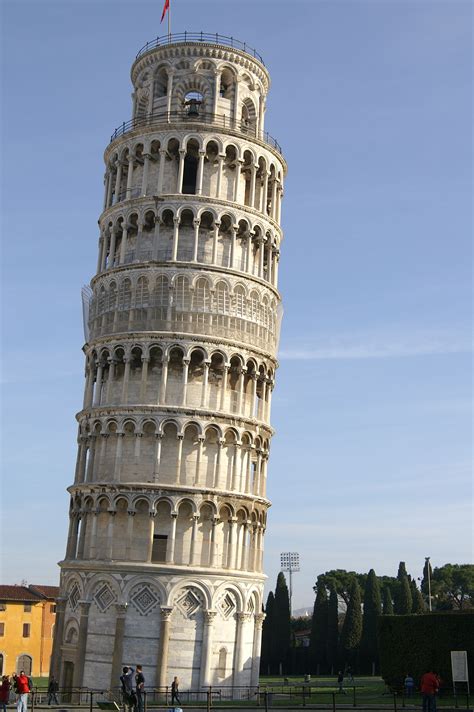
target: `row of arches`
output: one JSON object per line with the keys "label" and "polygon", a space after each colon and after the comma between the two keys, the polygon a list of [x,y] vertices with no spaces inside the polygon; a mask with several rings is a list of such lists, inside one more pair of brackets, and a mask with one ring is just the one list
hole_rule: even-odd
{"label": "row of arches", "polygon": [[133,344],[110,346],[91,351],[87,356],[84,408],[134,404],[147,405],[162,405],[233,413],[242,417],[253,418],[266,422],[270,420],[271,397],[274,386],[274,366],[236,353],[228,355],[218,347],[208,352],[201,346],[185,347],[181,345],[171,344],[167,346],[151,342],[147,345],[134,342]]}
{"label": "row of arches", "polygon": [[197,491],[201,489],[232,492],[262,498],[266,496],[267,467],[269,456],[269,439],[244,431],[241,435],[233,428],[221,429],[213,424],[204,426],[194,420],[182,425],[172,419],[165,418],[160,421],[151,417],[145,417],[140,421],[130,416],[119,418],[112,417],[96,419],[91,423],[81,422],[75,480],[77,484],[117,483],[126,484],[148,484],[172,487],[191,487]]}
{"label": "row of arches", "polygon": [[168,112],[186,118],[213,118],[217,122],[226,121],[227,125],[258,136],[264,129],[265,98],[269,80],[255,65],[251,70],[238,68],[234,63],[211,58],[187,59],[159,61],[153,68],[147,67],[136,75],[133,109],[133,116],[138,119]]}
{"label": "row of arches", "polygon": [[166,498],[158,498],[153,503],[144,496],[137,496],[131,510],[128,498],[117,495],[111,500],[105,496],[99,496],[96,500],[86,495],[75,499],[70,515],[70,528],[66,558],[84,560],[140,561],[150,563],[261,572],[263,555],[263,539],[265,527],[265,513],[263,509],[251,511],[224,502],[218,506],[211,502],[203,502],[198,505],[191,499],[183,498],[173,508],[173,502]]}
{"label": "row of arches", "polygon": [[189,133],[184,135],[176,134],[162,138],[154,137],[125,145],[114,151],[106,160],[104,210],[123,201],[141,197],[179,194],[205,196],[214,199],[233,202],[256,210],[280,224],[283,189],[283,167],[271,153],[232,139],[223,140],[217,136],[207,137]]}
{"label": "row of arches", "polygon": [[88,341],[110,334],[141,331],[171,332],[206,335],[245,343],[275,353],[278,343],[282,312],[280,304],[272,294],[260,289],[250,289],[243,283],[229,284],[227,279],[196,277],[180,274],[171,277],[155,270],[144,273],[121,273],[106,280],[96,280],[89,304],[88,329]]}
{"label": "row of arches", "polygon": [[240,271],[266,281],[276,288],[278,280],[279,244],[279,233],[272,229],[268,229],[264,224],[237,217],[232,213],[196,206],[174,205],[159,210],[143,206],[139,209],[131,209],[102,222],[97,273],[122,265],[146,261],[173,262],[187,262],[210,265]]}

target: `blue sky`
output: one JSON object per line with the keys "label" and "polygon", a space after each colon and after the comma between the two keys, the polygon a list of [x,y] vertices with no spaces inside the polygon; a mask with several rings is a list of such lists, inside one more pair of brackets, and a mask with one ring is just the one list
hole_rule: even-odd
{"label": "blue sky", "polygon": [[[221,32],[246,41],[262,54],[273,80],[265,128],[280,141],[289,164],[283,209],[284,241],[279,279],[285,309],[272,421],[276,429],[269,471],[269,495],[273,502],[266,538],[265,568],[273,587],[282,550],[300,551],[301,569],[294,582],[294,607],[312,605],[315,576],[331,567],[394,574],[401,559],[413,575],[420,576],[425,555],[435,564],[472,561],[471,391],[472,79],[472,4],[461,0],[320,0],[281,2],[274,0],[172,0],[172,30]],[[103,151],[114,128],[131,115],[129,66],[141,45],[167,30],[158,24],[163,3],[136,0],[3,1],[2,9],[3,383],[2,581],[55,583],[65,543],[68,497],[64,488],[72,482],[76,452],[74,415],[82,404],[83,368],[80,289],[91,277],[96,266],[97,222],[102,203]]]}

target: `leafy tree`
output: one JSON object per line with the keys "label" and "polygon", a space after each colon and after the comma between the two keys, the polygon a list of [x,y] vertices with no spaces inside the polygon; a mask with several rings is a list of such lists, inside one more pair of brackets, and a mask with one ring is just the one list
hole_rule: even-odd
{"label": "leafy tree", "polygon": [[377,623],[378,618],[381,614],[381,599],[379,583],[373,568],[368,572],[364,594],[363,613],[362,632],[360,648],[360,660],[363,669],[374,674],[378,664]]}
{"label": "leafy tree", "polygon": [[328,604],[327,644],[327,661],[330,674],[334,674],[338,664],[339,636],[338,600],[338,596],[335,588],[331,586]]}
{"label": "leafy tree", "polygon": [[314,605],[311,629],[310,642],[310,661],[312,673],[320,674],[321,669],[325,669],[327,665],[328,620],[328,598],[326,588],[318,576],[316,599]]}
{"label": "leafy tree", "polygon": [[420,614],[425,612],[425,605],[422,593],[416,586],[416,582],[413,578],[410,583],[411,592],[412,596],[412,613],[416,614]]}
{"label": "leafy tree", "polygon": [[362,633],[362,622],[361,599],[360,588],[356,579],[354,579],[350,589],[350,596],[340,638],[341,662],[355,667]]}
{"label": "leafy tree", "polygon": [[387,584],[383,589],[383,615],[391,615],[394,613],[392,597],[391,590]]}
{"label": "leafy tree", "polygon": [[[343,600],[347,606],[349,605],[351,585],[354,579],[358,581],[359,585],[363,588],[365,587],[366,574],[360,574],[352,571],[348,571],[341,569],[331,570],[318,577],[318,581],[321,580],[330,590],[333,586],[337,593]],[[316,593],[317,588],[317,584],[314,588]]]}
{"label": "leafy tree", "polygon": [[450,604],[452,608],[460,610],[474,606],[474,565],[466,564],[445,564],[444,566],[435,568],[432,576],[434,592],[439,600]]}
{"label": "leafy tree", "polygon": [[405,562],[400,562],[397,577],[398,581],[398,585],[395,592],[395,600],[394,611],[396,614],[403,615],[410,614],[412,610],[412,599],[409,579],[406,571]]}
{"label": "leafy tree", "polygon": [[279,572],[277,579],[274,602],[274,624],[273,641],[274,659],[278,674],[281,665],[282,672],[288,659],[291,635],[289,594],[284,574]]}
{"label": "leafy tree", "polygon": [[263,622],[262,631],[261,658],[261,662],[260,667],[262,674],[271,674],[273,667],[273,645],[274,619],[274,595],[272,591],[268,595],[265,610],[265,614],[266,616]]}

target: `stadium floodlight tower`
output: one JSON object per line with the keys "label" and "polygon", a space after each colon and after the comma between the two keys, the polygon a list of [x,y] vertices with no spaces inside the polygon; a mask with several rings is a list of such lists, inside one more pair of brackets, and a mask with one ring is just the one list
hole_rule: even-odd
{"label": "stadium floodlight tower", "polygon": [[293,572],[299,572],[300,568],[299,553],[295,552],[283,552],[280,554],[281,572],[289,572],[289,594],[290,616],[292,612],[292,576]]}
{"label": "stadium floodlight tower", "polygon": [[86,373],[84,404],[78,415],[79,445],[75,480],[70,491],[70,527],[61,576],[52,670],[63,687],[117,687],[122,664],[142,663],[147,685],[163,688],[177,674],[183,688],[199,690],[205,685],[256,685],[258,681],[264,575],[262,569],[263,540],[269,503],[266,497],[267,465],[271,435],[270,413],[281,312],[278,288],[278,265],[281,239],[280,210],[286,165],[278,144],[263,130],[269,75],[260,56],[244,44],[224,36],[186,33],[158,38],[141,49],[132,65],[133,115],[114,132],[105,153],[105,192],[100,232],[97,272],[91,282],[85,347]]}

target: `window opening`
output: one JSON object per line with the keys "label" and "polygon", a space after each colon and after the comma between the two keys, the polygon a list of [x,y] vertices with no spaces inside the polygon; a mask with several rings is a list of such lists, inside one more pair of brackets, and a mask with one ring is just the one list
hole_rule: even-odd
{"label": "window opening", "polygon": [[162,563],[166,562],[166,556],[168,535],[154,535],[153,539],[152,556],[152,562],[158,562]]}

